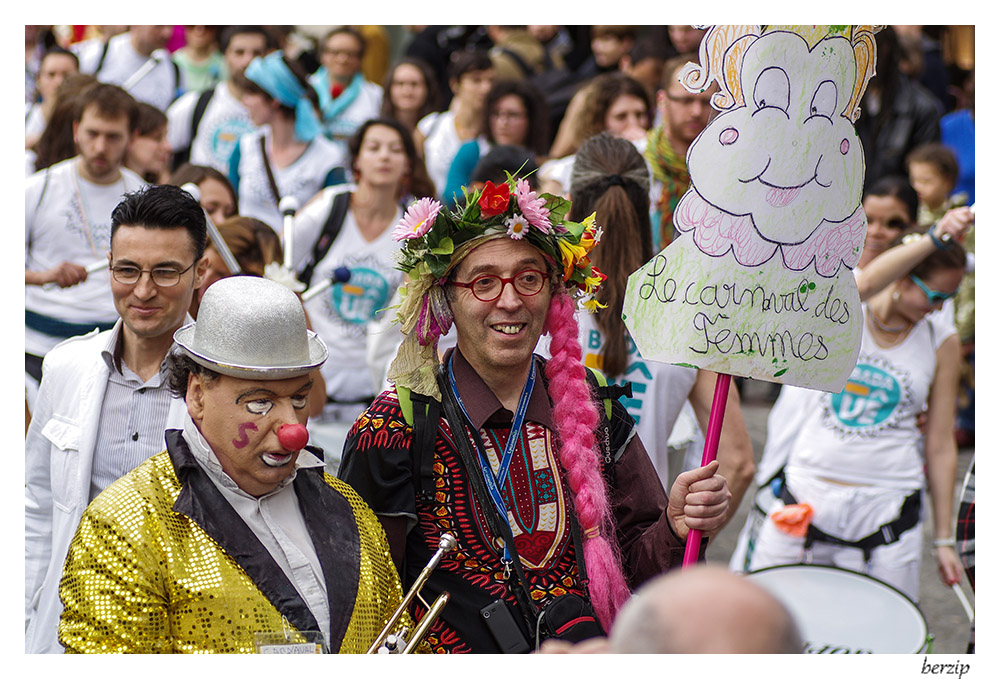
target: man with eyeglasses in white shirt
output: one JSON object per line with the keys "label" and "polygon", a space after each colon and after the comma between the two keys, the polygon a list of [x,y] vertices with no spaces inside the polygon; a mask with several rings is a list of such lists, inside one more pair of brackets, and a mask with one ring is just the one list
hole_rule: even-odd
{"label": "man with eyeglasses in white shirt", "polygon": [[127,194],[112,212],[109,262],[111,291],[119,319],[112,329],[71,338],[59,344],[45,356],[41,383],[25,442],[25,556],[26,652],[62,652],[56,636],[61,609],[58,587],[68,547],[85,507],[108,485],[163,449],[165,429],[180,426],[185,411],[184,402],[170,395],[164,360],[173,342],[173,332],[190,319],[187,310],[207,271],[205,216],[199,204],[189,193],[170,185],[149,187]]}

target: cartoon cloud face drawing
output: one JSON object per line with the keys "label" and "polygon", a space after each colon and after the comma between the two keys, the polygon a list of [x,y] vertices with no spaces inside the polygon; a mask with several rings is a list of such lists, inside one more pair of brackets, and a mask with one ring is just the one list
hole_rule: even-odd
{"label": "cartoon cloud face drawing", "polygon": [[810,51],[804,38],[793,33],[781,32],[761,36],[745,51],[740,78],[745,104],[719,115],[693,144],[687,161],[696,190],[709,203],[732,215],[748,214],[763,240],[781,245],[802,243],[819,228],[822,221],[841,222],[852,215],[860,203],[863,174],[863,155],[851,122],[844,115],[855,80],[855,57],[849,41],[841,37],[824,39]]}
{"label": "cartoon cloud face drawing", "polygon": [[767,261],[779,250],[786,267],[800,272],[811,265],[822,276],[833,277],[842,265],[852,268],[859,259],[866,229],[861,203],[864,172],[863,152],[853,126],[862,92],[873,70],[874,47],[871,31],[810,35],[808,31],[767,30],[760,36],[758,27],[714,27],[705,40],[714,41],[714,48],[702,45],[702,66],[690,64],[681,80],[690,89],[716,78],[724,92],[712,100],[721,111],[690,147],[687,160],[693,184],[675,211],[675,226],[679,232],[693,231],[694,241],[704,253],[720,257],[731,250],[739,263],[751,267]]}
{"label": "cartoon cloud face drawing", "polygon": [[708,26],[696,62],[681,70],[680,81],[690,92],[704,92],[717,83],[711,104],[719,113],[689,147],[687,160],[691,183],[672,216],[678,235],[667,248],[630,276],[622,314],[641,355],[646,359],[693,366],[717,372],[840,392],[855,364],[861,338],[860,303],[853,273],[863,247],[867,223],[861,205],[864,176],[864,153],[853,126],[860,113],[860,100],[875,68],[874,26],[757,26]]}

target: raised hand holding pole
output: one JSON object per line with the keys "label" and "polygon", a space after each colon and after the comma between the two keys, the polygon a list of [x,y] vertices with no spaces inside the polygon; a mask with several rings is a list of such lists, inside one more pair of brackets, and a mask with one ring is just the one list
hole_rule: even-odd
{"label": "raised hand holding pole", "polygon": [[[702,461],[702,467],[716,459],[731,381],[731,374],[718,374],[710,415]],[[702,536],[702,531],[689,528],[682,565],[686,569],[697,562]]]}

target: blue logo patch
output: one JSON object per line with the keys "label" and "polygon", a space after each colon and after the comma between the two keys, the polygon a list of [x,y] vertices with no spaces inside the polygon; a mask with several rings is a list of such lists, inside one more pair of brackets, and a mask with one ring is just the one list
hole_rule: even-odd
{"label": "blue logo patch", "polygon": [[903,389],[896,377],[880,367],[865,363],[859,363],[855,368],[843,391],[830,397],[830,408],[837,422],[850,431],[877,430],[892,423],[903,397]]}
{"label": "blue logo patch", "polygon": [[390,299],[390,286],[380,272],[364,267],[351,267],[351,276],[348,282],[334,285],[331,289],[331,302],[338,316],[348,324],[363,325],[373,320],[378,312],[385,308]]}

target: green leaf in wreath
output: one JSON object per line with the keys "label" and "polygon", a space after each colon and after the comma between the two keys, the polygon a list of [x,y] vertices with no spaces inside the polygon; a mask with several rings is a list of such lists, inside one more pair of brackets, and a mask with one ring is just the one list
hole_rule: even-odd
{"label": "green leaf in wreath", "polygon": [[437,247],[432,248],[428,251],[434,255],[443,255],[447,256],[453,254],[455,248],[453,241],[450,237],[444,237],[438,243]]}

